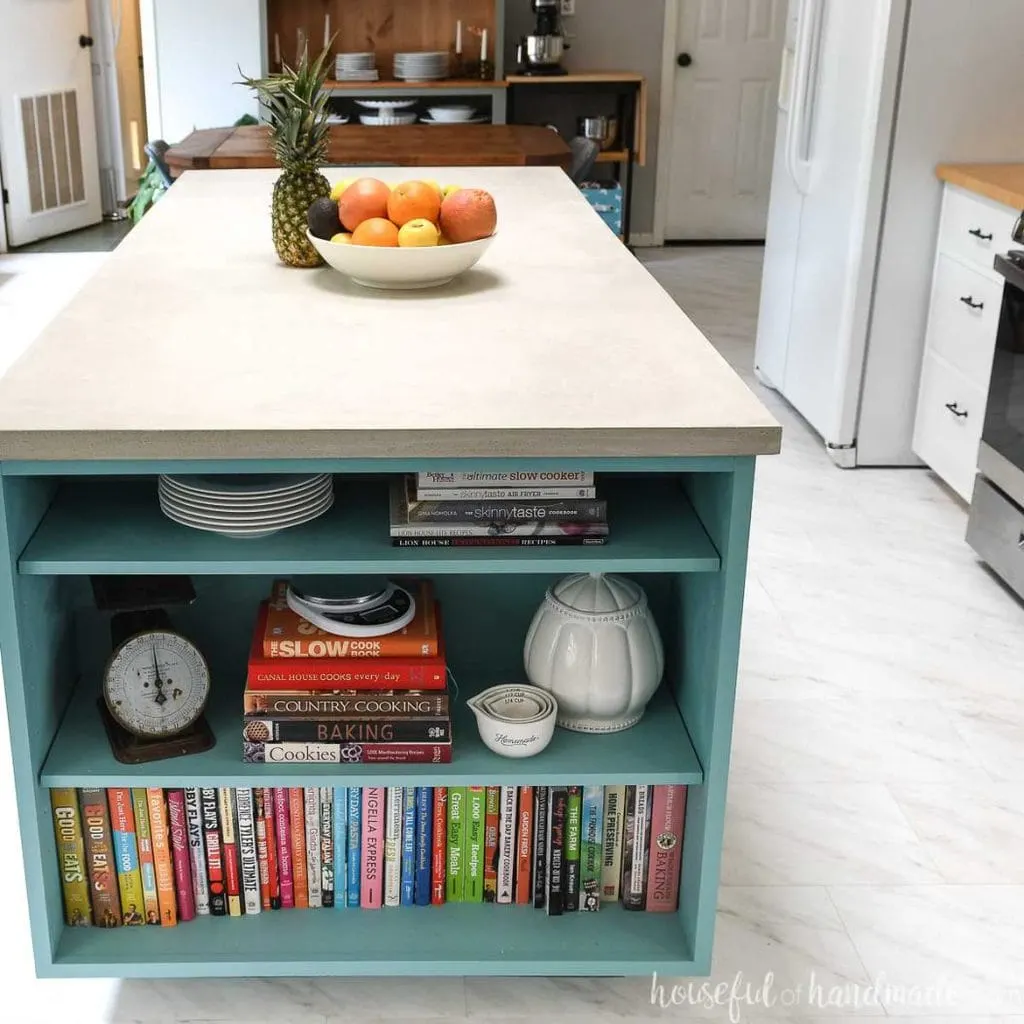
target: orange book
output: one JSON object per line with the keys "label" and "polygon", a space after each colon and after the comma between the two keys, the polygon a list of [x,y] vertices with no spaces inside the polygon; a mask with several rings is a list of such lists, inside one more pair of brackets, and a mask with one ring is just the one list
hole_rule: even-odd
{"label": "orange book", "polygon": [[410,658],[437,657],[439,653],[439,632],[432,586],[428,580],[420,583],[416,598],[416,612],[411,622],[399,631],[379,637],[365,638],[343,637],[323,631],[291,610],[286,603],[287,581],[279,580],[274,583],[267,613],[263,642],[263,656],[270,658]]}
{"label": "orange book", "polygon": [[155,870],[160,922],[162,926],[173,926],[177,924],[177,911],[174,874],[169,837],[169,824],[164,799],[164,790],[159,787],[149,787],[146,791],[147,795],[152,846]]}
{"label": "orange book", "polygon": [[289,787],[290,840],[292,865],[292,876],[294,888],[294,907],[299,908],[308,908],[309,904],[305,833],[305,796],[303,787]]}

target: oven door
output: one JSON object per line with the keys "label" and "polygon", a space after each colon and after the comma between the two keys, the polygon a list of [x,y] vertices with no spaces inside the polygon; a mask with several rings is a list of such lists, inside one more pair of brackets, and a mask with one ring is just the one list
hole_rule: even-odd
{"label": "oven door", "polygon": [[1024,507],[1024,267],[1003,256],[996,256],[995,269],[1006,279],[979,455],[979,472],[1020,506]]}

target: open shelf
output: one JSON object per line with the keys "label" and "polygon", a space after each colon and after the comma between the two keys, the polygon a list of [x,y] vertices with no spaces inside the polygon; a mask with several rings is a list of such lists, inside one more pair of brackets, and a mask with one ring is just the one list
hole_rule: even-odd
{"label": "open shelf", "polygon": [[242,696],[239,688],[215,683],[206,715],[218,743],[207,752],[141,765],[122,765],[112,755],[96,703],[100,691],[99,680],[80,681],[42,768],[40,781],[44,787],[179,786],[286,786],[340,784],[365,785],[638,784],[698,784],[704,779],[701,766],[667,685],[660,687],[641,722],[630,730],[601,737],[558,729],[548,749],[528,759],[509,759],[493,753],[481,742],[472,713],[459,698],[453,717],[454,759],[450,765],[254,765],[242,763]]}
{"label": "open shelf", "polygon": [[63,928],[50,973],[56,976],[144,977],[150,976],[415,975],[531,975],[608,976],[659,973],[681,975],[695,972],[690,943],[679,915],[629,912],[616,905],[603,906],[599,912],[567,914],[553,919],[533,907],[450,904],[438,907],[371,910],[337,909],[275,911],[242,918],[202,918],[170,928]]}
{"label": "open shelf", "polygon": [[414,92],[418,93],[445,90],[460,92],[503,90],[507,88],[505,80],[499,81],[475,78],[430,81],[381,80],[368,82],[364,81],[349,81],[327,80],[324,84],[324,90],[334,92]]}
{"label": "open shelf", "polygon": [[167,519],[159,509],[156,480],[66,480],[19,559],[18,571],[30,575],[156,574],[222,574],[467,573],[517,573],[595,571],[633,573],[717,572],[721,559],[675,477],[602,479],[599,494],[607,499],[611,536],[605,546],[529,548],[395,548],[388,537],[387,479],[354,480],[337,477],[334,509],[314,522],[263,539],[244,541],[191,529]]}

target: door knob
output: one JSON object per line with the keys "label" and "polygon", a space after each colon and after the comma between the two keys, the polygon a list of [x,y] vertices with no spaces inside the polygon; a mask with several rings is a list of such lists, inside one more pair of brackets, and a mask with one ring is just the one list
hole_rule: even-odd
{"label": "door knob", "polygon": [[79,36],[78,41],[80,48],[90,48],[94,45],[94,41],[93,37],[84,34]]}
{"label": "door knob", "polygon": [[692,56],[688,53],[684,52],[679,54],[677,57],[677,65],[682,68],[685,68],[691,66],[693,62]]}

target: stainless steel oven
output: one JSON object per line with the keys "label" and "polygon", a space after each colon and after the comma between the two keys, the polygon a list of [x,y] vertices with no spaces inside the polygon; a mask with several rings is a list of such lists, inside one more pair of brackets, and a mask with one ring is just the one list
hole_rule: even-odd
{"label": "stainless steel oven", "polygon": [[[1006,279],[978,461],[978,468],[968,525],[967,540],[979,555],[1019,594],[1024,596],[1024,250],[996,257],[995,268]],[[1015,240],[1024,242],[1024,219],[1023,215],[1014,234]]]}

